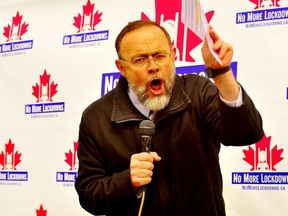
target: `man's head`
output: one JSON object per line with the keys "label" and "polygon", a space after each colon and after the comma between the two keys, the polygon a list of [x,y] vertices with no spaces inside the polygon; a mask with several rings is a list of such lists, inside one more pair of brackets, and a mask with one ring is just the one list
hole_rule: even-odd
{"label": "man's head", "polygon": [[139,20],[131,23],[124,27],[116,39],[115,46],[119,59],[115,60],[116,65],[120,72],[127,80],[130,87],[144,105],[151,110],[161,110],[169,103],[175,76],[175,67],[174,62],[176,50],[174,46],[172,46],[170,37],[166,30],[158,24],[152,21],[144,20]]}

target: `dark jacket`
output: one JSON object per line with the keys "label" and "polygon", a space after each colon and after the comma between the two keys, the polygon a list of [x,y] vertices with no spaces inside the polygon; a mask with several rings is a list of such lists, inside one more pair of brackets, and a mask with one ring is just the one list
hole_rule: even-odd
{"label": "dark jacket", "polygon": [[[152,182],[147,185],[146,194],[142,215],[166,215],[224,216],[226,212],[222,195],[222,179],[218,157],[220,144],[238,146],[252,144],[260,140],[263,135],[261,116],[245,91],[242,87],[244,104],[237,108],[228,107],[221,101],[215,85],[208,79],[195,75],[186,76],[177,76],[173,90],[171,100],[166,108],[158,112],[155,121],[155,134],[152,139],[151,151],[156,151],[162,158],[160,162],[155,162],[153,173]],[[141,199],[137,199],[131,185],[129,167],[131,155],[142,151],[139,130],[139,123],[146,118],[132,104],[127,93],[127,82],[125,78],[121,77],[116,88],[108,93],[103,97],[93,103],[84,111],[80,125],[78,154],[79,162],[78,176],[75,185],[82,207],[92,214],[117,215],[137,215]]]}

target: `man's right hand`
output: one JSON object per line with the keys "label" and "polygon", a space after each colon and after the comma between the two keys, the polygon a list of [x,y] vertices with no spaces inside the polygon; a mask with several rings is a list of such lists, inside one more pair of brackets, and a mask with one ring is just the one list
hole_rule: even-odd
{"label": "man's right hand", "polygon": [[161,159],[156,152],[140,152],[142,153],[138,153],[131,156],[130,165],[130,171],[131,181],[132,185],[135,190],[139,187],[140,187],[149,183],[152,181],[153,170],[154,166],[153,162],[156,161],[160,161]]}

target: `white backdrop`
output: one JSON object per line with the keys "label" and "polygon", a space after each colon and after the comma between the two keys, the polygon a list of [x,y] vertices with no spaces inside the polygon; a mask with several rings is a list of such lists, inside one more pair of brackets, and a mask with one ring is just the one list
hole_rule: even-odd
{"label": "white backdrop", "polygon": [[[118,76],[114,61],[116,57],[114,42],[118,33],[128,22],[145,17],[162,23],[168,30],[177,46],[179,54],[176,64],[178,72],[194,72],[203,75],[203,62],[200,51],[202,44],[192,31],[184,32],[181,28],[181,9],[181,0],[148,0],[144,1],[134,0],[52,0],[48,1],[40,0],[1,0],[0,5],[0,182],[0,214],[4,216],[27,216],[90,215],[80,207],[74,185],[77,168],[76,156],[78,141],[78,130],[81,114],[85,107],[116,85]],[[202,5],[216,31],[228,42],[233,44],[235,52],[233,61],[236,77],[253,99],[263,118],[266,137],[260,142],[248,147],[222,147],[220,155],[224,184],[224,195],[228,216],[266,216],[270,215],[279,216],[286,215],[288,210],[287,182],[288,174],[287,121],[288,95],[287,51],[288,47],[288,0],[265,1],[261,0],[223,1],[202,0]],[[185,40],[186,48],[181,45]]]}

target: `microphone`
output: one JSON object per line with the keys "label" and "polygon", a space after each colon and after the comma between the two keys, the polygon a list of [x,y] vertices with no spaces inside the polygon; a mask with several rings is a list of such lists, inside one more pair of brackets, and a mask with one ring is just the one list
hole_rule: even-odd
{"label": "microphone", "polygon": [[[152,121],[148,120],[144,120],[140,123],[139,127],[139,131],[141,136],[142,150],[144,152],[149,152],[150,150],[152,136],[154,135],[155,131],[155,125]],[[146,185],[139,188],[137,197],[140,197],[142,193],[146,191]]]}
{"label": "microphone", "polygon": [[144,152],[149,152],[150,150],[151,141],[153,134],[154,136],[155,130],[155,126],[153,122],[149,120],[144,120],[140,123],[139,127],[139,131],[141,136],[142,150]]}

